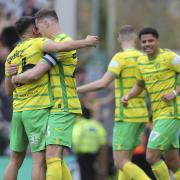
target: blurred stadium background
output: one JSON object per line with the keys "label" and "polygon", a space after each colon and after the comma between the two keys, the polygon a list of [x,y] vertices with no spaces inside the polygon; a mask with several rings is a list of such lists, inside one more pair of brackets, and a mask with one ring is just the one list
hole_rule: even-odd
{"label": "blurred stadium background", "polygon": [[[79,57],[79,69],[77,72],[77,80],[78,86],[101,77],[105,70],[112,55],[119,50],[116,39],[119,28],[121,25],[128,24],[135,26],[138,30],[145,26],[152,26],[158,29],[160,33],[161,47],[172,49],[178,52],[180,48],[180,37],[179,33],[180,25],[179,21],[180,17],[180,0],[169,1],[171,0],[125,0],[65,0],[67,1],[59,0],[0,0],[0,83],[0,179],[2,179],[3,171],[8,160],[9,150],[9,134],[12,111],[12,107],[11,105],[12,99],[5,94],[3,81],[4,79],[4,63],[6,58],[17,38],[13,34],[14,32],[12,27],[17,19],[23,15],[34,15],[40,8],[47,7],[53,8],[57,11],[63,31],[70,35],[75,39],[83,38],[88,34],[98,35],[100,39],[100,43],[96,49],[80,50],[78,51]],[[97,93],[88,93],[86,96],[80,97],[83,104],[89,108],[93,114],[93,118],[101,122],[105,127],[107,134],[107,144],[101,157],[103,160],[104,167],[100,168],[96,167],[97,178],[106,179],[115,179],[114,169],[108,167],[112,167],[111,148],[114,106],[113,91],[111,86],[106,90],[104,90]],[[22,180],[27,176],[26,180],[30,179],[31,167],[31,159],[28,155],[20,172],[18,180]],[[79,180],[79,171],[75,154],[66,155],[66,159],[74,174],[74,179]],[[102,164],[101,159],[96,162]]]}

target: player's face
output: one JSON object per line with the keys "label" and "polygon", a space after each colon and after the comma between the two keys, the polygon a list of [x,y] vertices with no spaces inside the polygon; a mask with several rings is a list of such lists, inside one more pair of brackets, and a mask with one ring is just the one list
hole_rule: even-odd
{"label": "player's face", "polygon": [[145,53],[146,51],[147,55],[154,55],[156,53],[159,46],[159,40],[151,34],[144,34],[146,35],[142,35],[140,40],[141,42],[141,46]]}

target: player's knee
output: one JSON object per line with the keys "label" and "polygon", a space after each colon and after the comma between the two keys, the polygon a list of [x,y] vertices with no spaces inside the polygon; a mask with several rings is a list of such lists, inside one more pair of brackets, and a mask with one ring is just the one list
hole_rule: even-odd
{"label": "player's knee", "polygon": [[159,161],[160,159],[160,154],[158,153],[156,153],[152,151],[148,151],[146,154],[146,158],[147,162],[151,165]]}
{"label": "player's knee", "polygon": [[18,153],[12,152],[10,160],[10,164],[15,167],[19,169],[21,166],[23,162],[24,158],[24,153]]}
{"label": "player's knee", "polygon": [[45,162],[45,158],[44,157],[42,158],[33,159],[32,162],[34,165],[40,166],[44,164]]}
{"label": "player's knee", "polygon": [[120,157],[119,155],[119,157],[115,156],[114,157],[114,162],[115,166],[117,169],[121,169],[122,170],[125,163],[126,163],[125,159]]}
{"label": "player's knee", "polygon": [[45,155],[44,151],[38,151],[40,152],[36,152],[32,153],[32,160],[33,166],[42,167],[45,163]]}
{"label": "player's knee", "polygon": [[21,167],[22,163],[23,162],[18,159],[12,158],[10,161],[10,163],[12,166],[17,168],[18,169]]}
{"label": "player's knee", "polygon": [[54,157],[58,157],[62,158],[63,151],[63,147],[55,145],[48,145],[46,149],[46,159],[48,159]]}
{"label": "player's knee", "polygon": [[122,169],[122,166],[120,162],[116,159],[114,159],[114,162],[116,169]]}
{"label": "player's knee", "polygon": [[174,172],[175,172],[179,169],[180,165],[180,161],[179,157],[175,158],[165,158],[165,161],[169,168]]}

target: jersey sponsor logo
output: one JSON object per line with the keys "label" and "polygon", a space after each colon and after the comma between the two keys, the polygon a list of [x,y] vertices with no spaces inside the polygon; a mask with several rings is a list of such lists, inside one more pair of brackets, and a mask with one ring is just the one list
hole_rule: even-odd
{"label": "jersey sponsor logo", "polygon": [[144,80],[145,78],[145,81],[157,81],[162,79],[163,78],[163,74],[154,74],[156,75],[151,75],[145,76]]}
{"label": "jersey sponsor logo", "polygon": [[118,68],[120,64],[117,60],[112,60],[109,65],[109,67],[111,67]]}
{"label": "jersey sponsor logo", "polygon": [[172,63],[173,65],[177,65],[180,64],[180,56],[176,56],[173,61]]}

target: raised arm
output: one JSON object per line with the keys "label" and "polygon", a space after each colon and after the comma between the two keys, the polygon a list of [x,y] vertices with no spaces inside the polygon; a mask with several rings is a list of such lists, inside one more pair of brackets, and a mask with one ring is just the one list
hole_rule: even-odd
{"label": "raised arm", "polygon": [[65,51],[69,51],[82,48],[88,47],[92,47],[96,46],[96,45],[98,42],[98,37],[96,36],[92,36],[88,35],[85,39],[81,40],[75,40],[62,42],[58,43],[50,40],[45,43],[43,47],[43,51],[46,52],[56,52]]}
{"label": "raised arm", "polygon": [[[20,83],[24,84],[26,83],[30,83],[39,79],[53,66],[56,64],[56,60],[50,55],[48,54],[43,57],[44,61],[42,61],[40,60],[36,66],[29,70],[21,74],[13,76],[12,78],[12,82],[13,84]],[[97,44],[98,40],[97,36],[87,36],[86,39],[82,40],[67,41],[65,42],[57,43],[53,41],[50,40],[45,43],[43,47],[43,51],[47,52],[51,52],[68,51],[76,49],[90,46],[94,46]]]}
{"label": "raised arm", "polygon": [[102,89],[108,86],[114,79],[114,74],[110,72],[107,71],[101,79],[95,81],[85,85],[83,85],[77,88],[77,92],[82,93],[93,91],[101,90]]}

